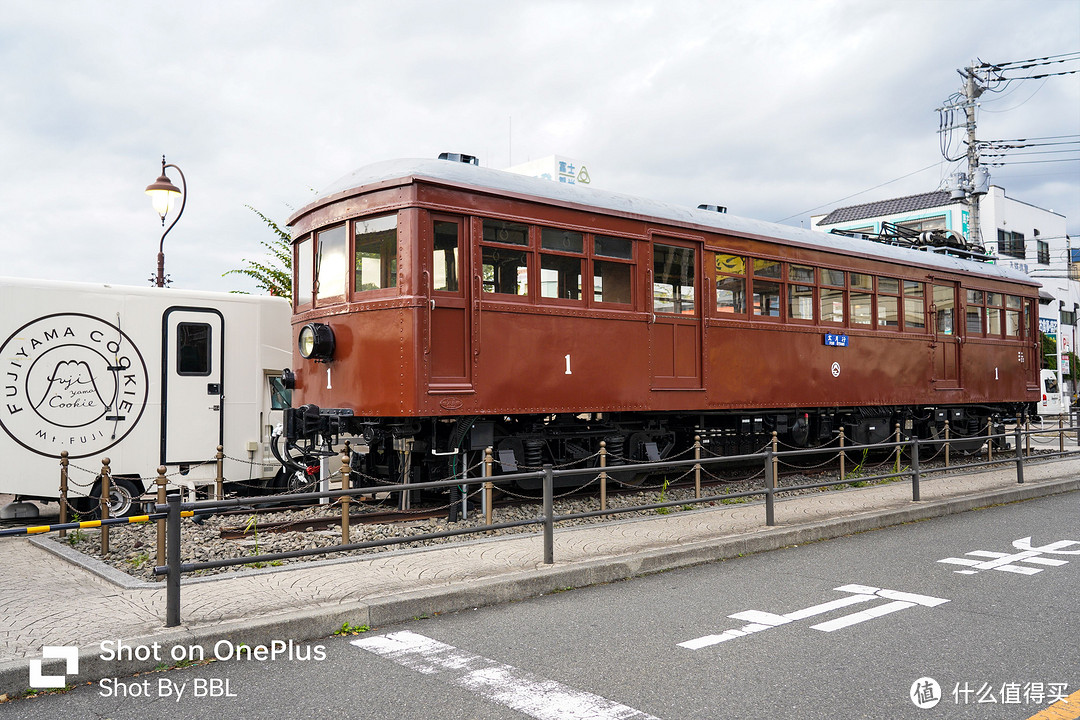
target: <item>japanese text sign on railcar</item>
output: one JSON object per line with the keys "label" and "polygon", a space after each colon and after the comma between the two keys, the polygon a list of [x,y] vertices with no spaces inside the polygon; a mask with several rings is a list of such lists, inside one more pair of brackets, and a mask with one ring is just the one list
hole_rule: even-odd
{"label": "japanese text sign on railcar", "polygon": [[824,343],[826,346],[839,347],[849,347],[849,338],[847,335],[839,334],[824,334]]}

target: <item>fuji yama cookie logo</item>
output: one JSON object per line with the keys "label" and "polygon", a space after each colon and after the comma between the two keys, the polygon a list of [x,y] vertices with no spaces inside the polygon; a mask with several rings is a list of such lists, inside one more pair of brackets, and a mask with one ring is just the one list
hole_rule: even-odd
{"label": "fuji yama cookie logo", "polygon": [[0,345],[0,364],[3,374],[3,403],[0,407],[0,426],[19,444],[38,454],[57,458],[65,449],[73,459],[96,454],[120,442],[137,424],[145,408],[147,398],[148,376],[144,360],[132,340],[115,325],[93,316],[73,313],[41,317],[21,327]]}

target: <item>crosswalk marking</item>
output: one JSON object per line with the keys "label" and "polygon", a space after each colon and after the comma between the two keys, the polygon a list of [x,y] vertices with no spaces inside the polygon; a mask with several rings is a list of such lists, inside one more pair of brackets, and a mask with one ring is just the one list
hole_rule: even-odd
{"label": "crosswalk marking", "polygon": [[557,682],[541,678],[520,669],[477,655],[413,632],[402,631],[353,641],[352,645],[388,659],[422,674],[435,677],[449,684],[471,691],[487,700],[512,709],[538,720],[660,720],[653,716],[594,694],[578,690]]}

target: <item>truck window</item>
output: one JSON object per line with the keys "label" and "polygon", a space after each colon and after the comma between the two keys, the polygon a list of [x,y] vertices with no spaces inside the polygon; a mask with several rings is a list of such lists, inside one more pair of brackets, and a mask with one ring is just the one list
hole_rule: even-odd
{"label": "truck window", "polygon": [[270,384],[271,396],[271,410],[282,410],[291,406],[291,391],[285,388],[281,376],[269,376],[268,379]]}
{"label": "truck window", "polygon": [[211,374],[211,326],[206,323],[198,323],[182,322],[177,325],[177,361],[176,365],[178,374],[186,376],[207,376]]}

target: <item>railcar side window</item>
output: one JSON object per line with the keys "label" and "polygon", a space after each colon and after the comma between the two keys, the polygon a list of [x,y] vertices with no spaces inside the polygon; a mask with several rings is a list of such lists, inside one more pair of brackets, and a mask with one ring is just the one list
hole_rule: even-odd
{"label": "railcar side window", "polygon": [[904,330],[909,331],[925,330],[925,292],[924,283],[905,280],[903,284],[904,290]]}
{"label": "railcar side window", "polygon": [[297,269],[294,284],[295,307],[312,304],[313,298],[313,258],[311,238],[309,236],[300,240],[296,245],[296,254],[294,265]]}
{"label": "railcar side window", "polygon": [[628,304],[633,303],[632,288],[632,264],[615,261],[619,259],[633,260],[633,243],[630,239],[596,235],[593,240],[593,255],[616,259],[614,260],[593,260],[593,302]]}
{"label": "railcar side window", "polygon": [[966,307],[965,311],[966,321],[966,331],[969,336],[980,336],[983,334],[984,296],[982,291],[974,290],[966,290]]}
{"label": "railcar side window", "polygon": [[582,233],[566,230],[550,228],[541,228],[541,247],[543,251],[553,251],[561,254],[541,253],[540,284],[541,297],[559,299],[582,300],[581,293],[583,270],[584,237]]}
{"label": "railcar side window", "polygon": [[[788,265],[788,277],[791,282],[788,286],[788,317],[792,320],[813,321],[814,315],[815,299],[814,295],[815,291],[813,284],[815,280],[815,272],[813,267],[794,265]],[[809,283],[804,285],[794,283]]]}
{"label": "railcar side window", "polygon": [[782,302],[781,295],[781,283],[771,280],[771,278],[781,278],[781,264],[774,261],[755,259],[753,263],[752,293],[754,314],[767,317],[779,317]]}
{"label": "railcar side window", "polygon": [[432,275],[432,290],[446,292],[459,292],[459,227],[456,222],[444,221],[435,221],[434,226]]}
{"label": "railcar side window", "polygon": [[872,324],[873,313],[872,309],[873,287],[873,277],[865,274],[850,273],[850,315],[852,324],[867,325]]}
{"label": "railcar side window", "polygon": [[821,280],[820,295],[820,320],[824,323],[843,323],[845,312],[844,289],[846,277],[843,271],[827,269],[820,269]]}
{"label": "railcar side window", "polygon": [[1006,312],[1005,333],[1007,337],[1020,337],[1021,333],[1021,315],[1022,301],[1020,297],[1010,295],[1006,297]]}
{"label": "railcar side window", "polygon": [[346,292],[348,276],[347,251],[347,233],[345,224],[317,232],[317,253],[315,271],[315,283],[316,297],[320,300],[344,296]]}
{"label": "railcar side window", "polygon": [[716,253],[715,260],[717,274],[716,287],[716,308],[718,313],[746,315],[746,257],[722,253]]}
{"label": "railcar side window", "polygon": [[594,254],[600,256],[629,260],[633,257],[632,252],[633,248],[632,241],[625,238],[619,238],[600,235],[596,235],[594,239]]}
{"label": "railcar side window", "polygon": [[892,278],[878,278],[878,293],[877,297],[878,309],[877,315],[879,328],[890,329],[899,329],[899,302],[900,284],[899,280]]}
{"label": "railcar side window", "polygon": [[663,245],[658,243],[653,246],[654,264],[653,293],[653,306],[654,312],[670,314],[695,314],[695,276],[694,249]]}
{"label": "railcar side window", "polygon": [[524,296],[528,295],[528,252],[496,247],[482,246],[482,285],[484,293],[494,293]]}
{"label": "railcar side window", "polygon": [[397,271],[397,214],[355,221],[354,226],[354,264],[355,268],[354,291],[364,291],[396,287]]}
{"label": "railcar side window", "polygon": [[1002,294],[989,292],[985,294],[986,300],[986,332],[988,336],[1000,336],[1002,332],[1001,318],[1003,299]]}
{"label": "railcar side window", "polygon": [[483,219],[483,241],[488,242],[494,242],[518,245],[529,245],[529,226],[524,224],[490,219]]}

